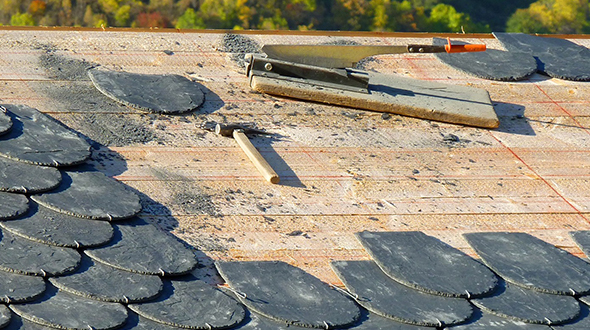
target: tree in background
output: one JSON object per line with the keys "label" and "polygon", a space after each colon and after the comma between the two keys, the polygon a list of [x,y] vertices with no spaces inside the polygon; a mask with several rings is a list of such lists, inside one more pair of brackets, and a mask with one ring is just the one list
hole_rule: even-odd
{"label": "tree in background", "polygon": [[588,21],[590,17],[590,9],[588,0],[540,0],[533,3],[526,9],[518,9],[510,18],[507,23],[506,32],[512,32],[535,33],[559,33],[563,34],[580,33],[586,33],[590,32],[590,25]]}

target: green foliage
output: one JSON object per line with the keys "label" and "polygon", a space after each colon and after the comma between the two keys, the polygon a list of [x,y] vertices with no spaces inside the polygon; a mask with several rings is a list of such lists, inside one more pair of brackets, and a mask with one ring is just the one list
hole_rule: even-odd
{"label": "green foliage", "polygon": [[206,27],[203,21],[197,14],[193,8],[188,8],[184,13],[178,20],[175,27],[179,29],[202,29],[206,28]]}
{"label": "green foliage", "polygon": [[32,16],[31,14],[27,13],[18,13],[13,15],[12,14],[10,21],[10,25],[15,26],[32,26],[36,25],[35,21]]}
{"label": "green foliage", "polygon": [[563,34],[580,33],[588,33],[590,30],[590,22],[589,24],[590,13],[589,0],[540,0],[531,4],[528,8],[517,10],[509,19],[506,27],[506,31],[511,32],[536,33],[559,33]]}

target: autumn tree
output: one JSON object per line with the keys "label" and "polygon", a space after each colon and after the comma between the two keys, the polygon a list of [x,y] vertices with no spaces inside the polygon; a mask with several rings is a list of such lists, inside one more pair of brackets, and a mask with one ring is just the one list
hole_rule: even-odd
{"label": "autumn tree", "polygon": [[588,21],[590,14],[589,0],[540,0],[531,4],[528,8],[517,10],[510,18],[507,23],[506,32],[512,32],[535,33],[559,33],[563,34],[578,33],[586,33],[590,32],[590,25]]}

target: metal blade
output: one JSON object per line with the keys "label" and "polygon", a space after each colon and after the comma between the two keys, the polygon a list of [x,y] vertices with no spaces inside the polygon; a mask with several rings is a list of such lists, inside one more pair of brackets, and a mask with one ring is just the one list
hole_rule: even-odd
{"label": "metal blade", "polygon": [[369,56],[384,54],[399,54],[408,52],[408,46],[389,46],[341,45],[266,45],[261,49],[271,58],[303,64],[332,68],[343,68],[352,67],[361,60]]}

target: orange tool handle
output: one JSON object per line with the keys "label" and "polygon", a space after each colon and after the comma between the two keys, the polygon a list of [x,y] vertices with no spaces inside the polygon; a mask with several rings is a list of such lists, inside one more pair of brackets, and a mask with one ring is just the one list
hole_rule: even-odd
{"label": "orange tool handle", "polygon": [[448,43],[445,47],[446,52],[449,53],[471,52],[476,52],[485,51],[486,49],[486,45],[484,44],[478,44],[456,45],[451,45],[451,42],[449,37],[448,39]]}

